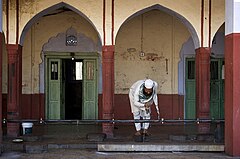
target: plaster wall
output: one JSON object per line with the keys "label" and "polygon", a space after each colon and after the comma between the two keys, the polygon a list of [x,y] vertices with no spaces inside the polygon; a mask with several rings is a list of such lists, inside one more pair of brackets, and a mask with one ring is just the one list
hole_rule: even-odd
{"label": "plaster wall", "polygon": [[178,63],[180,59],[180,51],[183,43],[187,41],[190,36],[190,34],[185,26],[176,18],[168,14],[158,10],[152,10],[141,15],[134,17],[131,21],[127,21],[121,28],[117,36],[115,50],[115,94],[127,94],[130,86],[137,80],[146,78],[150,78],[158,82],[159,86],[158,93],[163,94],[178,94]]}
{"label": "plaster wall", "polygon": [[211,28],[211,39],[213,40],[214,37],[219,28],[222,26],[225,21],[225,0],[212,0],[212,13],[211,13],[212,18],[211,25],[212,23]]}
{"label": "plaster wall", "polygon": [[[6,45],[2,45],[3,52],[2,53],[2,93],[5,94],[7,93],[7,89],[8,77],[8,73],[7,75],[8,71],[8,63],[7,54]],[[3,38],[3,43],[5,43],[4,39]]]}
{"label": "plaster wall", "polygon": [[[181,21],[185,21],[189,22],[186,25],[191,25],[191,30],[197,34],[193,38],[201,39],[201,0],[170,0],[123,0],[114,1],[114,5],[111,0],[107,0],[105,8],[106,14],[103,18],[103,1],[99,0],[87,0],[89,1],[81,0],[50,0],[20,0],[19,3],[20,6],[19,11],[19,42],[21,33],[25,30],[27,25],[33,17],[39,18],[39,13],[43,13],[43,11],[47,9],[52,10],[57,9],[57,7],[65,5],[69,8],[73,9],[80,14],[81,14],[91,23],[98,33],[102,41],[104,40],[103,33],[103,20],[106,19],[105,30],[106,45],[111,45],[117,35],[120,28],[125,21],[130,17],[136,13],[147,8],[157,5],[161,6],[161,9],[165,10],[173,15],[178,17]],[[225,0],[211,0],[212,4],[211,27],[211,40],[219,27],[221,26],[225,18]],[[9,43],[15,44],[16,40],[16,6],[15,1],[10,1],[9,14],[10,19],[9,24]],[[206,25],[204,33],[204,47],[208,46],[208,39],[209,33],[207,25]],[[204,23],[208,24],[208,15],[209,11],[207,3],[204,10],[204,18],[207,18]],[[3,16],[6,14],[6,1],[3,1]],[[4,17],[3,18],[3,31],[6,32],[6,18]],[[195,48],[198,48],[200,45],[195,43]],[[111,34],[112,34],[112,30],[114,30],[113,35],[113,40]],[[112,4],[114,7],[114,12],[112,9]],[[112,13],[114,13],[114,17],[112,17]]]}
{"label": "plaster wall", "polygon": [[[64,3],[70,6],[74,6],[75,9],[78,10],[87,17],[84,18],[72,12],[70,15],[65,15],[65,19],[56,23],[57,19],[46,16],[43,18],[49,19],[39,24],[34,23],[27,33],[27,36],[24,41],[23,54],[23,68],[27,69],[31,68],[30,70],[23,74],[23,93],[29,92],[27,93],[39,92],[38,80],[39,71],[38,66],[41,61],[40,55],[42,46],[50,37],[55,36],[60,32],[66,31],[67,27],[71,27],[66,22],[75,23],[76,26],[81,21],[86,24],[87,24],[85,28],[79,27],[83,29],[85,34],[96,41],[98,35],[92,35],[91,31],[86,31],[88,27],[93,31],[95,26],[102,38],[102,18],[103,6],[102,1],[89,0],[87,4],[85,1],[64,0],[66,1],[53,0],[49,1],[45,0],[38,1],[30,0],[19,0],[20,7],[19,14],[20,17],[19,22],[19,29],[21,33],[28,22],[32,18],[37,14],[48,8],[57,4]],[[114,1],[114,24],[115,26],[114,31],[119,37],[123,29],[120,29],[121,25],[125,26],[125,21],[134,14],[139,11],[157,4],[160,5],[181,15],[189,21],[194,26],[199,36],[200,17],[201,5],[200,0],[193,1],[191,0],[182,0],[181,3],[177,0],[165,1],[167,0],[150,0],[146,1],[140,0],[124,0],[120,1]],[[212,0],[212,21],[211,26],[212,32],[211,36],[213,37],[215,32],[224,21],[225,1],[223,0]],[[16,11],[16,4],[12,0],[9,7],[10,11],[9,43],[14,43],[16,27],[15,21]],[[176,67],[174,63],[167,69],[175,74],[167,75],[167,80],[170,79],[174,80],[171,85],[165,85],[174,92],[177,87],[175,83]],[[7,60],[6,55],[3,58],[3,92],[7,92]],[[109,34],[112,26],[111,24],[111,7],[112,3],[107,0],[107,17],[106,34]],[[6,1],[3,1],[3,31],[6,32]],[[117,92],[126,92],[130,82],[127,81],[127,83],[123,84],[116,88]],[[167,54],[169,62],[173,61],[179,58],[175,53],[171,57]],[[176,36],[173,38],[178,39],[177,34],[179,33],[172,32],[171,37]],[[165,81],[166,79],[157,79],[160,83]],[[173,47],[171,49],[176,51],[179,46]],[[159,65],[164,65],[164,61],[163,59]],[[149,45],[146,40],[143,45]],[[173,45],[181,45],[181,43],[176,43]],[[175,17],[176,22],[180,23],[181,19],[177,21]],[[143,78],[150,75],[147,74],[142,77]],[[169,43],[164,46],[168,48]],[[118,48],[123,46],[116,46],[118,52]],[[164,32],[169,32],[169,27],[168,29]],[[52,15],[52,17],[59,16],[57,15]],[[78,18],[74,18],[75,14]],[[118,37],[116,37],[116,41],[118,41]],[[153,43],[148,47],[152,47]],[[166,51],[165,47],[162,51]],[[32,76],[31,79],[27,77]],[[163,76],[161,73],[159,76]],[[89,23],[86,18],[90,21]],[[116,82],[118,85],[119,81]],[[123,74],[119,76],[124,76]],[[131,49],[127,51],[131,51]],[[139,44],[139,37],[138,42]]]}
{"label": "plaster wall", "polygon": [[2,16],[3,18],[2,12],[3,14],[2,9],[2,1],[0,1],[0,18],[1,16],[0,21],[0,31],[2,34],[3,29],[2,31]]}
{"label": "plaster wall", "polygon": [[17,37],[16,30],[16,24],[17,26],[16,21],[16,2],[14,1],[9,1],[9,19],[8,17],[9,23],[9,30],[8,43],[12,44],[16,44],[17,40],[16,42]]}
{"label": "plaster wall", "polygon": [[[162,9],[175,16],[178,14],[179,19],[183,22],[183,18],[189,21],[190,25],[192,25],[196,32],[200,40],[201,38],[201,0],[170,0],[172,1],[164,0],[147,0],[149,1],[141,0],[133,0],[129,1],[125,0],[123,4],[122,1],[116,1],[115,3],[116,7],[115,12],[115,19],[119,19],[115,22],[115,30],[118,31],[122,24],[127,18],[141,10],[145,9],[150,8],[154,5],[159,5],[165,8]],[[211,41],[213,37],[218,28],[221,26],[224,21],[225,17],[224,12],[225,14],[225,0],[212,0],[211,27],[213,34],[212,33],[211,39]],[[204,41],[203,42],[204,46],[202,47],[207,47],[208,45],[208,35],[209,33],[208,29],[209,29],[207,22],[208,23],[209,14],[208,1],[206,1],[205,6],[204,13],[204,17],[206,25],[204,29],[204,38],[203,36]],[[195,46],[196,49],[199,46]],[[187,25],[189,24],[184,24]]]}
{"label": "plaster wall", "polygon": [[[46,9],[58,4],[68,4],[68,6],[76,10],[81,11],[80,13],[91,23],[93,23],[97,30],[99,34],[102,34],[102,1],[90,0],[87,1],[83,0],[36,0],[20,0],[19,3],[20,6],[19,11],[19,33],[23,33],[22,32],[29,21],[35,16]],[[16,22],[15,24],[16,18],[16,12],[15,14],[16,6],[15,1],[10,1],[10,20],[11,20],[10,24],[10,28],[11,34],[9,34],[9,43],[11,43],[15,44],[16,40]],[[3,1],[3,12],[6,13],[6,1]],[[4,19],[3,23],[5,24],[3,27],[3,31],[6,32],[6,20]],[[50,11],[53,10],[58,9],[53,7]],[[20,37],[19,35],[19,39],[20,41]]]}

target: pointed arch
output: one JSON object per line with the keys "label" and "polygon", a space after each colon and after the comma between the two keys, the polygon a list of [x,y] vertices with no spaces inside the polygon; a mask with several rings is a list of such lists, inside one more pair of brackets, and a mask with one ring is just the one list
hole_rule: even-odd
{"label": "pointed arch", "polygon": [[101,42],[102,43],[100,35],[98,31],[92,21],[83,13],[74,7],[66,3],[62,2],[57,4],[56,4],[44,10],[43,10],[37,14],[31,19],[28,22],[23,29],[20,37],[19,44],[23,46],[23,43],[28,30],[30,29],[33,24],[39,20],[39,18],[43,17],[43,16],[48,14],[48,13],[58,9],[61,8],[65,8],[69,9],[86,19],[93,27],[97,33],[98,37]]}
{"label": "pointed arch", "polygon": [[154,5],[150,7],[145,8],[139,11],[138,11],[126,19],[122,24],[117,31],[115,38],[115,42],[116,41],[117,35],[119,31],[123,25],[124,24],[130,20],[135,17],[151,10],[158,10],[168,13],[168,14],[178,18],[187,28],[190,33],[194,43],[194,47],[195,49],[200,47],[200,45],[199,38],[195,29],[191,23],[183,16],[176,12],[165,7],[158,4],[157,4],[155,5]]}
{"label": "pointed arch", "polygon": [[224,57],[224,53],[225,39],[225,24],[224,22],[221,26],[220,25],[218,29],[215,33],[212,40],[211,45],[211,56],[214,57]]}

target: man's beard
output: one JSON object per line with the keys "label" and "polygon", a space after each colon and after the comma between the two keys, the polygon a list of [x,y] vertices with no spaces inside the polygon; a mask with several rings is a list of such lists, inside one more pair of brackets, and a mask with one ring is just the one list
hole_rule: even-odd
{"label": "man's beard", "polygon": [[151,96],[153,92],[152,92],[149,94],[146,93],[148,92],[143,91],[143,94],[146,96]]}

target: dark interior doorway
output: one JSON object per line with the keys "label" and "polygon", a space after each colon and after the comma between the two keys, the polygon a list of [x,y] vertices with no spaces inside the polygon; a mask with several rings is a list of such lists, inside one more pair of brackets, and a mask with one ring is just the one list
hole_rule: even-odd
{"label": "dark interior doorway", "polygon": [[63,71],[65,75],[65,119],[82,119],[82,98],[83,100],[82,94],[83,76],[83,72],[82,70],[83,66],[83,62],[82,60],[78,60],[67,59],[63,60]]}

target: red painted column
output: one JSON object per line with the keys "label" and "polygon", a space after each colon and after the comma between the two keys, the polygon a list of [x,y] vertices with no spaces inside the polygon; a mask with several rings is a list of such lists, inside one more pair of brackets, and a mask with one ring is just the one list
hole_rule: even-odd
{"label": "red painted column", "polygon": [[[114,93],[114,46],[112,45],[110,46],[103,46],[102,61],[102,72],[103,90],[103,119],[113,119],[114,117],[113,111]],[[113,137],[113,124],[109,123],[103,123],[102,127],[103,131],[107,136],[109,138]]]}
{"label": "red painted column", "polygon": [[[13,119],[15,120],[20,119],[21,112],[19,111],[21,110],[20,105],[21,97],[22,85],[22,66],[21,68],[22,62],[21,64],[22,58],[22,47],[19,45],[9,44],[7,45],[8,57],[8,94],[7,113],[7,119]],[[7,135],[11,137],[17,137],[19,134],[20,123],[14,123],[8,122],[7,125]]]}
{"label": "red painted column", "polygon": [[[3,44],[4,46],[3,41],[3,34],[1,31],[0,36],[0,144],[2,144],[2,138],[3,134],[2,129],[2,65],[3,49]],[[1,155],[1,151],[0,153]]]}
{"label": "red painted column", "polygon": [[[196,50],[196,112],[197,118],[202,119],[208,119],[210,116],[210,49],[201,47]],[[199,134],[200,133],[208,133],[210,130],[210,124],[206,123],[200,123],[198,127]]]}
{"label": "red painted column", "polygon": [[225,149],[226,153],[235,156],[240,156],[240,44],[240,33],[233,33],[226,36],[225,37],[225,99],[225,103],[224,107],[225,111]]}

